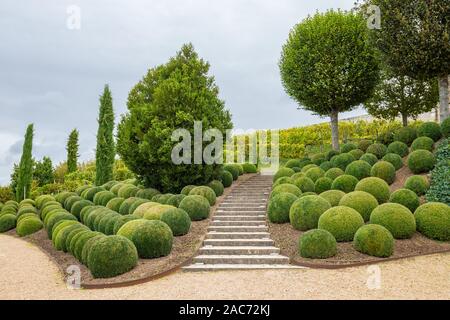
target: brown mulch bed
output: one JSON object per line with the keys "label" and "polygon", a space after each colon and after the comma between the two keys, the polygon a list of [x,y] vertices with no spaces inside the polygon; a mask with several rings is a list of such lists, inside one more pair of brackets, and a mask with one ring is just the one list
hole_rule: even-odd
{"label": "brown mulch bed", "polygon": [[[55,250],[51,242],[48,238],[46,230],[42,230],[26,237],[20,238],[36,245],[39,249],[48,255],[50,259],[56,263],[65,279],[67,275],[66,271],[69,266],[74,265],[80,266],[82,287],[87,288],[117,286],[137,283],[140,281],[144,282],[178,269],[190,262],[202,244],[207,231],[208,226],[218,206],[229,193],[236,187],[253,176],[255,174],[246,174],[241,176],[230,188],[227,188],[222,196],[217,198],[216,204],[211,209],[211,213],[209,218],[201,221],[194,221],[191,225],[191,229],[187,235],[176,237],[175,236],[171,253],[167,256],[154,259],[139,259],[138,264],[135,268],[124,274],[112,278],[100,279],[93,278],[88,268],[80,263],[77,259],[70,254]],[[5,234],[15,237],[18,237],[15,230],[11,230]]]}

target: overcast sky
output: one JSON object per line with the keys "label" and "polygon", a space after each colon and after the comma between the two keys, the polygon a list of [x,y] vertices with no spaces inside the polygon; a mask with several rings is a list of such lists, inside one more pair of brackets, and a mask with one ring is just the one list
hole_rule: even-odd
{"label": "overcast sky", "polygon": [[[210,62],[211,70],[221,91],[220,95],[233,115],[234,128],[246,129],[285,128],[323,121],[309,112],[297,109],[297,104],[287,96],[282,88],[277,64],[280,56],[281,47],[286,40],[290,28],[308,15],[331,8],[351,9],[355,0],[147,0],[69,0],[48,0],[44,1],[22,0],[1,0],[0,12],[0,184],[8,183],[12,166],[19,161],[27,123],[35,123],[34,158],[39,159],[46,155],[50,156],[55,164],[66,159],[65,146],[68,134],[74,128],[79,128],[81,161],[93,158],[97,125],[98,99],[105,83],[110,84],[117,119],[125,112],[128,91],[139,81],[149,68],[167,61],[184,43],[192,42],[200,56]],[[80,30],[66,27],[72,16],[66,12],[73,4],[81,10]],[[362,114],[360,110],[349,114]]]}

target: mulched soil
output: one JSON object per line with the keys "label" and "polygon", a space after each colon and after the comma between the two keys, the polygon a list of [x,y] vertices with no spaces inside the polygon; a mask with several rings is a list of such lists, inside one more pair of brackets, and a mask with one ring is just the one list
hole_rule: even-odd
{"label": "mulched soil", "polygon": [[[175,236],[171,253],[167,256],[154,259],[139,259],[138,264],[134,269],[124,274],[112,278],[100,279],[93,278],[88,268],[80,263],[77,259],[70,254],[55,250],[50,239],[49,241],[46,231],[42,230],[26,237],[20,238],[36,245],[42,251],[48,255],[56,264],[65,278],[67,275],[66,271],[69,266],[76,265],[80,267],[81,273],[81,281],[83,287],[109,285],[117,285],[140,280],[148,280],[153,277],[157,277],[172,271],[176,270],[184,265],[189,264],[202,244],[207,231],[208,226],[218,206],[229,193],[236,187],[243,182],[255,175],[253,174],[246,174],[241,176],[230,188],[227,188],[222,196],[217,198],[216,204],[211,209],[211,213],[209,218],[201,221],[192,222],[191,229],[187,235],[176,237]],[[18,237],[15,230],[11,230],[5,234],[15,237]]]}

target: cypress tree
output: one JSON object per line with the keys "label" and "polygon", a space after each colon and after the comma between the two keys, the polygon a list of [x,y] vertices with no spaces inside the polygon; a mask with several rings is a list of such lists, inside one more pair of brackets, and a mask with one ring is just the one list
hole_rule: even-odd
{"label": "cypress tree", "polygon": [[16,191],[16,200],[20,201],[29,197],[30,194],[33,175],[32,145],[33,143],[33,130],[34,132],[33,124],[30,124],[27,129],[23,146],[23,150],[19,166],[19,170]]}
{"label": "cypress tree", "polygon": [[71,131],[71,132],[68,139],[67,146],[66,151],[67,149],[67,169],[68,173],[74,172],[77,171],[77,163],[79,155],[78,152],[79,146],[78,142],[79,132],[75,129]]}
{"label": "cypress tree", "polygon": [[96,158],[96,185],[101,185],[113,179],[113,170],[115,155],[115,144],[113,136],[114,124],[114,116],[111,92],[108,85],[105,86],[103,93],[100,97],[100,103],[98,123]]}

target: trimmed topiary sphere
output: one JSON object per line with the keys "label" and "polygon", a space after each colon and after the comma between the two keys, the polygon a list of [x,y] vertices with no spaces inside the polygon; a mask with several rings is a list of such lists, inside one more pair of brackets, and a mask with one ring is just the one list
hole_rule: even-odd
{"label": "trimmed topiary sphere", "polygon": [[337,244],[336,240],[333,235],[329,232],[325,230],[318,229],[314,229],[306,232],[300,236],[298,244],[298,251],[300,255],[305,258],[318,259],[325,259],[331,257],[335,255],[337,251]]}
{"label": "trimmed topiary sphere", "polygon": [[311,164],[307,164],[309,165],[305,165],[301,170],[302,173],[307,173],[305,172],[312,168],[317,168],[318,166],[319,165]]}
{"label": "trimmed topiary sphere", "polygon": [[186,196],[187,195],[182,194],[178,194],[170,197],[167,202],[167,205],[170,205],[178,208],[180,203]]}
{"label": "trimmed topiary sphere", "polygon": [[190,195],[183,199],[180,203],[178,208],[182,209],[187,212],[190,217],[192,221],[196,221],[205,219],[209,217],[210,207],[209,203],[204,197],[196,195]]}
{"label": "trimmed topiary sphere", "polygon": [[319,194],[326,191],[330,190],[333,182],[334,181],[329,178],[324,177],[317,179],[315,183],[315,193]]}
{"label": "trimmed topiary sphere", "polygon": [[305,172],[305,176],[309,178],[314,182],[318,181],[316,180],[324,176],[325,172],[319,167],[315,167],[310,169]]}
{"label": "trimmed topiary sphere", "polygon": [[144,217],[145,213],[151,208],[157,206],[158,206],[162,205],[156,202],[147,202],[138,206],[136,209],[133,213],[133,215],[134,215],[141,218]]}
{"label": "trimmed topiary sphere", "polygon": [[394,239],[392,235],[389,230],[384,227],[380,225],[372,224],[368,224],[370,225],[365,225],[358,229],[354,237],[353,244],[356,250],[362,253],[373,256],[378,257],[388,257],[393,254],[394,246]]}
{"label": "trimmed topiary sphere", "polygon": [[366,152],[367,148],[371,145],[373,144],[373,142],[369,140],[363,140],[365,139],[361,140],[360,140],[358,144],[358,149],[363,150],[361,151]]}
{"label": "trimmed topiary sphere", "polygon": [[351,143],[348,143],[341,145],[340,152],[343,153],[347,153],[352,150],[357,149],[357,146],[355,144]]}
{"label": "trimmed topiary sphere", "polygon": [[379,143],[375,143],[368,147],[366,153],[369,153],[374,155],[379,159],[381,159],[387,152],[387,147],[383,144]]}
{"label": "trimmed topiary sphere", "polygon": [[417,133],[419,137],[423,137],[424,136],[430,138],[434,141],[438,141],[442,136],[442,133],[441,128],[439,124],[435,122],[425,122],[420,125],[417,130]]}
{"label": "trimmed topiary sphere", "polygon": [[49,195],[43,195],[38,197],[37,197],[35,201],[36,205],[37,208],[40,209],[43,207],[45,203],[51,201],[55,201],[55,198],[53,196]]}
{"label": "trimmed topiary sphere", "polygon": [[279,185],[284,184],[291,184],[295,185],[294,180],[292,177],[281,177],[274,182],[272,186],[274,188]]}
{"label": "trimmed topiary sphere", "polygon": [[359,180],[370,176],[371,169],[371,165],[369,164],[365,161],[361,160],[357,160],[348,165],[345,171],[346,174],[349,175],[353,176]]}
{"label": "trimmed topiary sphere", "polygon": [[257,173],[257,168],[255,164],[249,163],[246,163],[242,164],[242,166],[245,174],[246,173]]}
{"label": "trimmed topiary sphere", "polygon": [[340,154],[340,151],[339,151],[332,149],[333,150],[329,150],[325,155],[326,159],[329,161],[335,156]]}
{"label": "trimmed topiary sphere", "polygon": [[332,189],[335,190],[340,190],[346,193],[348,193],[354,190],[358,182],[358,179],[351,175],[349,175],[345,174],[338,177],[333,181],[332,185]]}
{"label": "trimmed topiary sphere", "polygon": [[450,137],[450,117],[447,117],[441,124],[441,131],[443,136],[446,137]]}
{"label": "trimmed topiary sphere", "polygon": [[137,200],[132,203],[129,207],[127,215],[128,214],[133,214],[137,208],[141,205],[145,203],[147,203],[151,202],[150,200],[138,198]]}
{"label": "trimmed topiary sphere", "polygon": [[20,221],[17,225],[17,229],[16,230],[17,234],[21,237],[29,235],[34,233],[42,229],[43,228],[43,224],[41,220],[39,218],[35,217],[30,217]]}
{"label": "trimmed topiary sphere", "polygon": [[290,177],[286,177],[278,179],[277,181],[279,181],[283,179],[288,179],[294,181],[298,178],[306,176],[303,174],[305,173],[300,172],[296,172],[295,174]]}
{"label": "trimmed topiary sphere", "polygon": [[331,162],[334,168],[335,167],[339,168],[344,171],[345,171],[347,166],[351,163],[356,160],[351,154],[347,153],[344,153],[333,157],[331,160]]}
{"label": "trimmed topiary sphere", "polygon": [[418,150],[411,153],[408,158],[408,166],[413,173],[417,174],[431,171],[434,167],[436,162],[435,156],[430,152],[426,150]]}
{"label": "trimmed topiary sphere", "polygon": [[402,205],[395,203],[386,203],[379,206],[373,210],[370,219],[370,224],[378,224],[383,226],[390,231],[394,238],[399,239],[404,239],[411,238],[416,230],[416,224],[414,216],[408,208]]}
{"label": "trimmed topiary sphere", "polygon": [[16,216],[8,213],[1,216],[0,217],[0,233],[5,232],[15,228],[16,226]]}
{"label": "trimmed topiary sphere", "polygon": [[329,202],[332,207],[338,206],[341,199],[345,194],[346,193],[340,190],[330,190],[322,193],[319,196],[323,198]]}
{"label": "trimmed topiary sphere", "polygon": [[314,183],[310,178],[306,177],[301,177],[294,180],[295,185],[304,193],[305,192],[314,192],[315,188],[315,184]]}
{"label": "trimmed topiary sphere", "polygon": [[179,236],[184,235],[188,233],[191,225],[191,220],[188,214],[184,210],[177,208],[173,208],[162,213],[160,220],[166,223],[171,229],[174,236]]}
{"label": "trimmed topiary sphere", "polygon": [[395,180],[396,176],[396,172],[395,168],[390,162],[384,161],[379,161],[373,166],[372,167],[371,172],[371,176],[373,177],[377,177],[384,180],[385,181],[389,184],[392,184]]}
{"label": "trimmed topiary sphere", "polygon": [[82,254],[83,248],[87,241],[92,238],[96,236],[103,236],[98,232],[88,231],[79,236],[74,246],[74,250],[73,248],[72,253],[81,263],[82,261]]}
{"label": "trimmed topiary sphere", "polygon": [[336,241],[341,242],[348,241],[352,241],[356,232],[360,227],[364,225],[364,221],[361,215],[355,210],[351,208],[344,206],[336,206],[338,207],[333,207],[324,212],[320,217],[318,223],[318,228],[323,229],[328,231],[335,237]]}
{"label": "trimmed topiary sphere", "polygon": [[434,143],[433,139],[432,139],[428,137],[417,137],[413,142],[411,146],[411,150],[414,151],[419,150],[423,150],[432,151],[433,149]]}
{"label": "trimmed topiary sphere", "polygon": [[302,193],[298,198],[301,198],[305,196],[316,195],[318,195],[314,192],[304,192],[306,193]]}
{"label": "trimmed topiary sphere", "polygon": [[346,206],[356,210],[356,211],[360,213],[364,220],[365,221],[369,221],[372,211],[378,206],[378,202],[376,198],[372,195],[366,192],[362,191],[354,191],[343,196],[338,204],[341,206]]}
{"label": "trimmed topiary sphere", "polygon": [[[76,196],[77,194],[73,192],[71,192],[63,191],[55,196],[55,200],[61,204],[62,205],[63,205],[66,199],[71,196]],[[90,189],[92,189],[91,187]]]}
{"label": "trimmed topiary sphere", "polygon": [[75,221],[77,220],[76,217],[69,213],[57,213],[49,218],[47,222],[46,229],[47,227],[48,236],[51,240],[52,238],[52,233],[54,225],[59,221],[66,220],[71,220]]}
{"label": "trimmed topiary sphere", "polygon": [[94,278],[107,278],[116,276],[124,273],[134,268],[137,264],[138,260],[138,256],[136,248],[130,240],[124,237],[118,236],[104,236],[106,237],[99,238],[90,248],[87,260],[87,264]]}
{"label": "trimmed topiary sphere", "polygon": [[[188,185],[184,187],[183,188],[180,193],[181,194],[182,194],[187,196],[191,190],[195,188],[196,187],[198,186],[195,185]],[[229,171],[223,171],[227,173],[227,174],[229,173],[230,175],[232,174],[228,172]],[[231,182],[232,184],[233,177],[231,176]]]}
{"label": "trimmed topiary sphere", "polygon": [[327,161],[325,155],[326,154],[320,153],[313,155],[311,158],[312,163],[318,166],[320,166],[323,162]]}
{"label": "trimmed topiary sphere", "polygon": [[130,221],[137,220],[140,218],[134,215],[125,215],[120,217],[119,217],[115,223],[113,229],[113,234],[117,234],[121,227]]}
{"label": "trimmed topiary sphere", "polygon": [[139,190],[136,194],[136,197],[145,199],[150,200],[152,199],[152,197],[160,193],[157,189],[151,188],[146,188],[148,189],[143,189]]}
{"label": "trimmed topiary sphere", "polygon": [[139,257],[146,259],[155,258],[166,256],[171,252],[173,241],[173,235],[169,226],[164,222],[157,220],[151,220],[139,225],[132,234],[130,239],[134,244],[138,252]]}
{"label": "trimmed topiary sphere", "polygon": [[409,146],[410,146],[413,141],[417,138],[417,130],[411,127],[402,127],[395,132],[394,137],[394,141],[399,141],[404,143]]}
{"label": "trimmed topiary sphere", "polygon": [[437,202],[429,202],[420,206],[415,212],[415,217],[417,225],[417,230],[424,235],[429,238],[442,241],[450,241],[450,206],[443,203]]}
{"label": "trimmed topiary sphere", "polygon": [[319,167],[324,171],[326,172],[333,167],[330,161],[325,161],[321,163]]}
{"label": "trimmed topiary sphere", "polygon": [[359,160],[367,162],[370,166],[374,165],[378,160],[377,156],[376,156],[373,154],[369,153],[365,153]]}
{"label": "trimmed topiary sphere", "polygon": [[355,149],[348,152],[348,153],[352,155],[356,160],[360,159],[361,156],[365,154],[364,151],[363,151],[359,149]]}
{"label": "trimmed topiary sphere", "polygon": [[413,212],[419,207],[420,203],[419,197],[416,194],[416,193],[408,189],[398,189],[392,193],[390,197],[389,202],[393,203],[397,203],[402,205],[406,207],[412,212]]}
{"label": "trimmed topiary sphere", "polygon": [[342,169],[338,168],[330,168],[332,169],[327,170],[324,176],[328,178],[329,178],[334,181],[337,177],[345,174],[345,173]]}
{"label": "trimmed topiary sphere", "polygon": [[160,219],[162,214],[167,211],[176,208],[174,207],[169,205],[165,205],[159,204],[160,205],[153,206],[146,210],[144,214],[143,218],[149,220],[158,220]]}
{"label": "trimmed topiary sphere", "polygon": [[291,168],[291,169],[295,167],[301,167],[302,165],[301,161],[298,159],[291,159],[287,161],[285,165],[286,168]]}
{"label": "trimmed topiary sphere", "polygon": [[93,203],[88,200],[79,200],[72,205],[71,209],[71,213],[78,219],[80,219],[80,214],[82,209],[87,206],[93,205]]}
{"label": "trimmed topiary sphere", "polygon": [[140,198],[132,197],[131,197],[126,199],[125,199],[121,204],[118,212],[123,215],[124,215],[128,214],[130,206],[136,201]]}
{"label": "trimmed topiary sphere", "polygon": [[401,157],[397,154],[393,153],[387,153],[382,159],[390,163],[394,166],[395,170],[398,170],[403,167],[403,161]]}
{"label": "trimmed topiary sphere", "polygon": [[[233,178],[232,174],[228,171],[226,171],[224,170],[221,175],[221,181],[225,188],[226,188],[231,186],[233,182]],[[182,194],[184,194],[183,191]]]}
{"label": "trimmed topiary sphere", "polygon": [[377,200],[379,204],[384,203],[388,201],[390,196],[390,192],[389,185],[383,180],[379,178],[375,177],[368,177],[358,182],[355,188],[355,191],[364,191],[374,196]]}
{"label": "trimmed topiary sphere", "polygon": [[153,202],[157,202],[161,204],[166,204],[169,199],[174,195],[170,193],[165,193],[167,194],[159,194],[154,196],[151,201]]}
{"label": "trimmed topiary sphere", "polygon": [[423,195],[426,193],[430,186],[428,179],[424,176],[417,175],[413,175],[413,176],[408,177],[405,183],[404,187],[407,189],[411,190],[417,194],[419,196]]}
{"label": "trimmed topiary sphere", "polygon": [[224,191],[224,187],[221,181],[217,180],[212,180],[208,185],[208,187],[212,189],[217,197],[221,196],[222,195]]}
{"label": "trimmed topiary sphere", "polygon": [[283,177],[289,177],[296,173],[295,172],[295,171],[289,168],[280,168],[275,174],[273,178],[273,180],[274,182],[280,178]]}
{"label": "trimmed topiary sphere", "polygon": [[291,206],[298,198],[298,197],[290,193],[279,193],[270,199],[268,206],[268,216],[269,220],[273,223],[285,223],[289,222],[289,213]]}
{"label": "trimmed topiary sphere", "polygon": [[398,155],[401,157],[406,157],[404,156],[408,155],[409,151],[408,145],[407,145],[404,143],[399,141],[395,141],[388,145],[387,152],[389,153],[393,153]]}
{"label": "trimmed topiary sphere", "polygon": [[189,194],[190,195],[199,195],[205,197],[208,201],[211,206],[212,206],[215,204],[216,200],[216,195],[213,189],[209,187],[205,186],[198,186],[190,191]]}
{"label": "trimmed topiary sphere", "polygon": [[233,180],[237,180],[239,176],[239,169],[235,166],[231,164],[226,164],[228,165],[224,165],[223,168],[224,170],[230,172],[232,174]]}
{"label": "trimmed topiary sphere", "polygon": [[315,195],[308,195],[310,196],[305,196],[295,201],[290,208],[289,215],[289,219],[291,224],[295,229],[303,231],[317,228],[318,221],[320,216],[327,210],[331,208],[330,203],[322,197]]}
{"label": "trimmed topiary sphere", "polygon": [[276,195],[280,193],[290,193],[298,197],[302,194],[302,192],[297,186],[290,184],[283,184],[276,186],[272,191],[270,197],[274,197]]}

